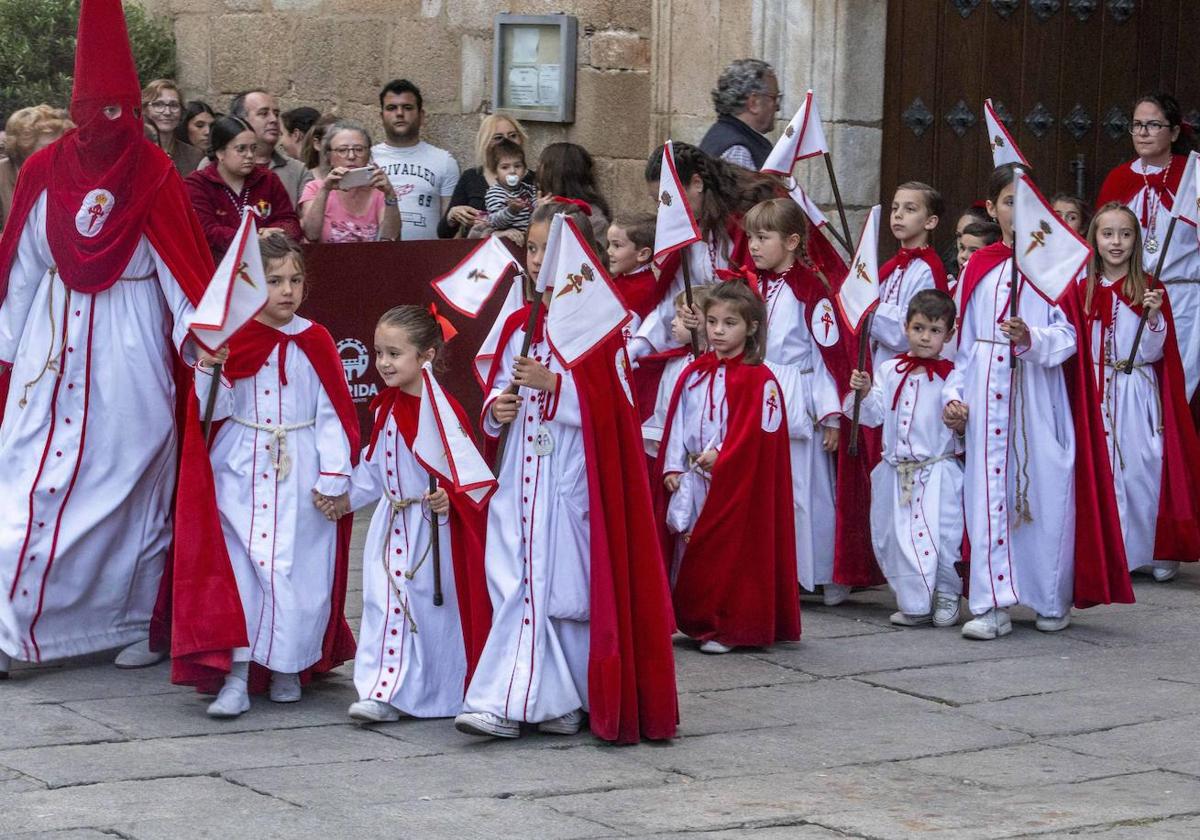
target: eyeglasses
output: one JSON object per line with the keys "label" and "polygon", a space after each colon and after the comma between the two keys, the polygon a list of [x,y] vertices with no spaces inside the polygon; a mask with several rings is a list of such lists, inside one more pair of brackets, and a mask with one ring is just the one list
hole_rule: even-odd
{"label": "eyeglasses", "polygon": [[255,154],[257,146],[256,142],[249,144],[243,144],[227,146],[227,149],[238,155],[246,156]]}
{"label": "eyeglasses", "polygon": [[1155,134],[1170,126],[1161,122],[1155,121],[1145,122],[1135,121],[1130,125],[1129,132],[1131,135],[1144,134]]}
{"label": "eyeglasses", "polygon": [[342,146],[331,148],[330,151],[343,156],[360,156],[366,153],[367,147],[360,145],[353,146]]}
{"label": "eyeglasses", "polygon": [[176,112],[181,111],[182,109],[181,103],[157,100],[149,103],[148,107],[153,110],[159,111]]}

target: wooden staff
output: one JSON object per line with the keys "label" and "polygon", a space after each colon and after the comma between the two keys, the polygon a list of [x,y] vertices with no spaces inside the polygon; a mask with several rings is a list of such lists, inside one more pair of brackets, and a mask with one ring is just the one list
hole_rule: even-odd
{"label": "wooden staff", "polygon": [[[1016,244],[1014,235],[1014,244],[1012,270],[1010,288],[1010,319],[1016,318],[1018,311],[1019,285],[1019,274],[1017,265]],[[1017,349],[1015,341],[1010,342],[1010,368],[1015,369],[1017,365]],[[1014,209],[1014,231],[1015,229],[1015,207]]]}
{"label": "wooden staff", "polygon": [[223,365],[219,362],[213,364],[210,369],[212,378],[207,396],[203,424],[203,434],[206,446],[211,445],[211,432],[221,374]]}
{"label": "wooden staff", "polygon": [[[684,290],[685,298],[689,313],[693,313],[693,305],[692,286],[690,272],[690,266],[687,253],[688,247],[679,250],[681,261],[681,265],[684,283]],[[691,342],[691,349],[694,358],[699,358],[700,354],[697,329],[690,330]]]}
{"label": "wooden staff", "polygon": [[[440,561],[440,539],[438,514],[431,509],[431,521],[432,525],[431,538],[431,546],[433,569],[433,584],[434,588],[432,601],[435,606],[442,606],[444,602]],[[431,496],[437,492],[438,488],[436,478],[430,474],[429,479],[429,492]]]}
{"label": "wooden staff", "polygon": [[823,155],[839,215],[844,237],[841,241],[848,252],[852,250],[851,243],[851,237],[846,214],[835,173],[830,153],[826,152]]}
{"label": "wooden staff", "polygon": [[[855,390],[850,433],[851,437],[848,447],[848,453],[856,458],[858,454],[858,445],[862,391]],[[864,370],[866,362],[870,334],[874,315],[873,310],[867,317],[859,333],[859,340],[857,370]]]}
{"label": "wooden staff", "polygon": [[[1158,257],[1154,274],[1150,279],[1147,285],[1147,291],[1152,290],[1156,282],[1164,269],[1167,250],[1172,240],[1177,218],[1174,214],[1172,214],[1164,241]],[[1128,359],[1123,369],[1126,374],[1133,374],[1137,352],[1148,318],[1148,311],[1143,307]],[[1138,255],[1134,255],[1134,259],[1139,258]]]}
{"label": "wooden staff", "polygon": [[[533,334],[536,322],[543,305],[542,296],[534,290],[533,298],[531,302],[529,316],[526,324],[524,337],[519,357],[528,357],[531,347]],[[494,469],[498,472],[502,464],[507,443],[513,423],[503,424],[498,441]],[[518,394],[519,388],[515,385],[511,385],[503,392],[507,394]],[[526,275],[522,274],[514,282],[520,281],[524,285],[527,281]],[[498,353],[502,352],[504,348],[497,348]]]}

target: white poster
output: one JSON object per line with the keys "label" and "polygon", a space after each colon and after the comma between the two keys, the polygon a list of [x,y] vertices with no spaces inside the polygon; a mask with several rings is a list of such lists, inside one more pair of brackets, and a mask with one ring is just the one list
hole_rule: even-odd
{"label": "white poster", "polygon": [[512,67],[509,72],[508,82],[509,104],[518,107],[532,107],[538,105],[538,72],[536,67]]}
{"label": "white poster", "polygon": [[557,106],[560,96],[560,64],[540,64],[538,68],[538,101],[545,106]]}
{"label": "white poster", "polygon": [[512,46],[511,63],[515,65],[528,64],[537,64],[539,48],[540,34],[538,29],[533,27],[515,27],[512,31]]}

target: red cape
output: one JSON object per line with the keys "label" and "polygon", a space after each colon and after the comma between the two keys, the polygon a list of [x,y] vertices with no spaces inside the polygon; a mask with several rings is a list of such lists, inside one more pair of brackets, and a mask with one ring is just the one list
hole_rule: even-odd
{"label": "red cape", "polygon": [[[629,386],[617,364],[628,366],[621,337],[614,334],[571,370],[580,399],[591,515],[590,526],[591,605],[588,696],[591,731],[602,739],[633,744],[641,737],[654,740],[673,738],[677,727],[678,713],[672,641],[673,624],[669,591],[654,523],[640,427],[631,397],[622,399]],[[507,318],[497,348],[504,348],[529,319],[528,305]],[[492,362],[484,392],[490,393],[499,365]],[[542,333],[543,317],[535,324],[535,335]]]}
{"label": "red cape", "polygon": [[[858,456],[849,454],[851,420],[842,417],[836,468],[834,583],[850,586],[874,586],[887,582],[876,562],[870,536],[869,518],[870,506],[870,470],[879,459],[882,448],[880,430],[859,426]],[[805,307],[810,332],[812,314],[824,299],[829,303],[838,327],[838,340],[826,347],[813,336],[813,345],[820,350],[823,361],[833,378],[842,399],[850,392],[849,379],[857,361],[857,337],[849,330],[833,298],[848,273],[839,258],[840,271],[832,275],[796,261],[784,277],[785,282]]]}
{"label": "red cape", "polygon": [[879,270],[879,275],[881,283],[886,281],[896,269],[905,267],[912,261],[918,259],[924,261],[931,271],[936,289],[943,292],[950,294],[947,274],[940,257],[932,247],[928,245],[923,247],[914,249],[907,249],[901,248],[896,255],[882,265]]}
{"label": "red cape", "polygon": [[[1163,462],[1154,552],[1154,559],[1190,562],[1200,559],[1200,439],[1191,421],[1190,409],[1186,399],[1182,365],[1177,345],[1173,315],[1164,289],[1163,315],[1167,331],[1162,358],[1152,365],[1157,377],[1163,421]],[[1094,295],[1089,316],[1092,321],[1107,319],[1096,317],[1099,311],[1112,312],[1108,295]],[[1116,284],[1108,290],[1139,316],[1142,306],[1133,304]]]}
{"label": "red cape", "polygon": [[[163,575],[169,576],[170,606],[155,611],[169,616],[173,683],[194,686],[205,692],[215,692],[230,669],[233,648],[247,646],[246,622],[222,531],[211,464],[200,424],[200,407],[193,390],[189,396],[189,410],[184,435],[176,513],[176,538],[171,567]],[[333,340],[325,328],[316,324],[291,337],[253,320],[230,341],[230,360],[223,372],[231,381],[253,375],[277,346],[293,343],[307,355],[346,432],[355,464],[360,453],[357,413],[345,383],[342,363]],[[329,671],[355,655],[356,643],[344,616],[352,517],[348,514],[337,523],[337,544],[331,595],[331,611],[319,661],[301,675],[305,681],[314,673]],[[265,689],[267,674],[256,665],[251,672],[251,690]]]}
{"label": "red cape", "polygon": [[[801,638],[791,472],[786,411],[782,398],[776,400],[777,408],[766,403],[772,393],[780,398],[781,389],[766,365],[742,365],[741,358],[720,362],[710,351],[687,367],[679,379],[670,404],[654,473],[657,516],[664,557],[673,557],[678,536],[668,533],[664,525],[668,498],[662,483],[667,448],[673,421],[682,393],[692,372],[713,374],[722,363],[726,370],[727,431],[713,471],[709,492],[682,559],[673,592],[676,623],[681,631],[700,641],[713,639],[730,646],[762,646]],[[764,428],[770,410],[779,411],[772,431]]]}
{"label": "red cape", "polygon": [[[1059,304],[1077,333],[1077,352],[1062,366],[1073,419],[1076,458],[1075,481],[1075,560],[1074,605],[1081,608],[1110,603],[1133,603],[1134,599],[1124,551],[1118,510],[1094,375],[1091,369],[1090,331],[1077,284],[1072,284]],[[986,247],[972,255],[962,276],[962,311],[969,306],[972,294],[984,277],[997,266],[1012,256],[1012,248],[1001,242]]]}
{"label": "red cape", "polygon": [[[449,496],[451,508],[449,522],[451,533],[453,571],[467,664],[465,689],[471,679],[490,630],[492,614],[484,566],[484,550],[487,520],[487,505],[477,505],[466,493],[442,484]],[[394,418],[401,435],[411,450],[418,430],[421,397],[408,395],[396,388],[384,388],[371,404],[375,419],[368,451],[369,458],[389,414]],[[446,397],[464,430],[471,428],[467,415],[455,398],[446,392]]]}
{"label": "red cape", "polygon": [[1162,173],[1145,177],[1132,169],[1132,165],[1136,160],[1127,162],[1111,170],[1101,187],[1096,202],[1097,209],[1110,202],[1128,203],[1148,183],[1153,187],[1158,187],[1162,206],[1168,210],[1173,208],[1174,197],[1178,190],[1188,157],[1181,155],[1172,155],[1170,167],[1164,178]]}
{"label": "red cape", "polygon": [[660,291],[659,281],[649,266],[637,271],[613,277],[613,285],[619,297],[627,309],[642,319],[655,309],[666,290]]}

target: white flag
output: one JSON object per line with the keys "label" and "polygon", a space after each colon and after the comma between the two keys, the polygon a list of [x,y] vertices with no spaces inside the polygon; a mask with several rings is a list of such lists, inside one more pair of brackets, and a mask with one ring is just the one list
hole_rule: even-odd
{"label": "white flag", "polygon": [[471,318],[477,317],[498,286],[510,270],[519,270],[520,265],[509,249],[496,236],[489,236],[481,241],[453,270],[431,281],[434,290],[454,309]]}
{"label": "white flag", "polygon": [[991,99],[986,99],[984,103],[985,120],[993,161],[995,167],[1010,163],[1017,163],[1029,166],[1028,162],[1017,146],[1013,138],[995,111]]}
{"label": "white flag", "polygon": [[801,207],[812,224],[818,228],[828,224],[828,220],[819,208],[811,199],[800,185],[794,178],[790,178],[787,182],[789,186],[789,195],[797,205]]}
{"label": "white flag", "polygon": [[499,355],[503,353],[504,348],[499,346],[504,327],[510,318],[524,307],[526,303],[522,277],[519,275],[510,285],[506,298],[489,332],[478,350],[474,359],[474,371],[480,386],[486,394],[489,375]]}
{"label": "white flag", "polygon": [[1193,151],[1189,155],[1179,185],[1174,197],[1173,210],[1177,218],[1194,226],[1200,225],[1200,180],[1197,169],[1200,164],[1200,153]]}
{"label": "white flag", "polygon": [[881,211],[880,205],[874,205],[868,215],[849,272],[836,297],[838,307],[851,330],[856,334],[860,331],[866,315],[878,305],[880,285],[877,254],[878,250],[878,234]]}
{"label": "white flag", "polygon": [[199,344],[209,352],[214,352],[228,342],[233,335],[256,316],[268,301],[268,292],[259,245],[255,216],[251,211],[245,211],[238,231],[215,272],[189,322],[189,328]]}
{"label": "white flag", "polygon": [[432,372],[431,364],[427,362],[422,369],[423,388],[419,412],[418,430],[413,445],[413,455],[423,467],[457,492],[466,494],[476,505],[481,506],[496,489],[497,482]]}
{"label": "white flag", "polygon": [[663,149],[656,223],[654,260],[659,263],[669,253],[703,239],[694,219],[675,166],[672,141],[668,140]]}
{"label": "white flag", "polygon": [[811,88],[807,93],[802,105],[785,128],[781,136],[761,168],[762,173],[790,176],[797,161],[829,152],[829,147],[824,134],[820,116]]}
{"label": "white flag", "polygon": [[1014,209],[1014,257],[1019,271],[1052,303],[1057,303],[1083,268],[1092,253],[1088,244],[1063,222],[1026,174],[1018,170],[1015,184]]}
{"label": "white flag", "polygon": [[619,332],[631,317],[599,260],[584,241],[572,219],[560,214],[563,222],[556,228],[552,226],[546,254],[538,279],[539,286],[551,287],[552,291],[546,315],[546,334],[554,353],[566,367],[571,368],[609,337]]}

